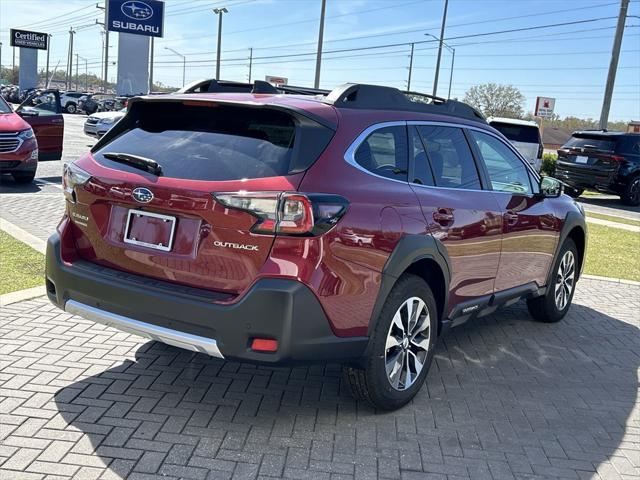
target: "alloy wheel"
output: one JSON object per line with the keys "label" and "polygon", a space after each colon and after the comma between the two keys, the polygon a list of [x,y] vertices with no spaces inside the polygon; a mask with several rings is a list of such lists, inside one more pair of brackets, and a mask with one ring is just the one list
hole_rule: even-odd
{"label": "alloy wheel", "polygon": [[428,309],[424,301],[418,297],[411,297],[404,302],[395,313],[388,332],[385,348],[385,366],[388,380],[393,388],[400,391],[410,388],[419,376],[427,359],[430,342],[430,317]]}
{"label": "alloy wheel", "polygon": [[564,310],[568,303],[575,284],[575,260],[573,251],[569,250],[564,253],[559,266],[556,277],[555,294],[555,301],[557,309],[560,311]]}

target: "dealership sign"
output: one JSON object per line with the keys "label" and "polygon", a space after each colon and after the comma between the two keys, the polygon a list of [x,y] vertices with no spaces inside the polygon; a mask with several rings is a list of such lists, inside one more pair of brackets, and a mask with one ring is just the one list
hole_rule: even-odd
{"label": "dealership sign", "polygon": [[553,116],[555,104],[555,98],[543,97],[537,97],[535,111],[535,116],[543,118],[550,118]]}
{"label": "dealership sign", "polygon": [[284,77],[276,76],[265,75],[265,81],[272,84],[277,86],[280,85],[287,85],[288,83],[288,78]]}
{"label": "dealership sign", "polygon": [[107,5],[107,20],[108,30],[111,31],[135,34],[147,36],[159,37],[163,37],[164,7],[164,2],[156,0],[108,0]]}
{"label": "dealership sign", "polygon": [[10,45],[14,47],[18,47],[36,49],[47,50],[48,44],[48,34],[45,33],[14,29],[10,29]]}

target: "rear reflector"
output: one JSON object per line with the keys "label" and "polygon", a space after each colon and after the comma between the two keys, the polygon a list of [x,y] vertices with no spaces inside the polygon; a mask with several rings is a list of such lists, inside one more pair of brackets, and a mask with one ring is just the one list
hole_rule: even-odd
{"label": "rear reflector", "polygon": [[254,338],[251,345],[251,349],[255,351],[266,352],[276,352],[278,348],[278,344],[277,340],[270,339]]}

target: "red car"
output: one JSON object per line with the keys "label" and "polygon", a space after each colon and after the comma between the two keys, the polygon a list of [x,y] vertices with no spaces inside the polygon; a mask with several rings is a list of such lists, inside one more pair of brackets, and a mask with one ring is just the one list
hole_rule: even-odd
{"label": "red car", "polygon": [[14,112],[10,105],[0,96],[0,173],[10,173],[17,183],[29,183],[34,179],[37,168],[38,160],[53,160],[62,158],[62,149],[64,122],[61,112],[59,93],[51,90],[32,94]]}
{"label": "red car", "polygon": [[256,83],[255,92],[153,96],[131,100],[127,115],[86,154],[66,169],[63,180],[68,211],[48,243],[46,281],[49,300],[67,312],[149,338],[221,358],[281,365],[299,362],[341,362],[354,395],[382,409],[396,408],[411,400],[425,380],[438,338],[449,328],[525,298],[535,320],[558,322],[568,311],[584,259],[586,231],[583,211],[562,190],[560,181],[538,175],[508,141],[467,104],[378,86],[350,84],[313,96],[296,95],[291,86],[284,95]]}

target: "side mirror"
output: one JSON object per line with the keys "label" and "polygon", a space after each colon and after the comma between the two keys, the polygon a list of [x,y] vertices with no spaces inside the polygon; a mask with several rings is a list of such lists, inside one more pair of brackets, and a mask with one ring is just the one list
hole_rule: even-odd
{"label": "side mirror", "polygon": [[547,176],[542,176],[540,183],[540,196],[547,198],[556,198],[562,195],[564,188],[564,184],[559,180],[555,178]]}

